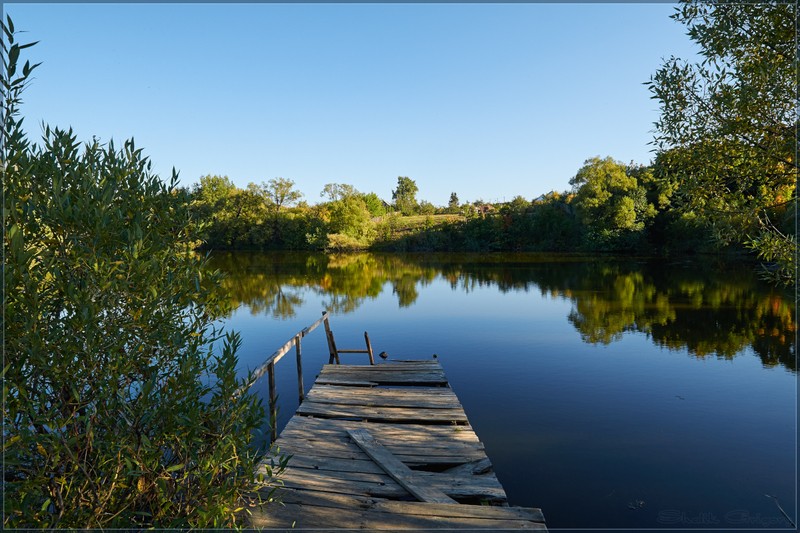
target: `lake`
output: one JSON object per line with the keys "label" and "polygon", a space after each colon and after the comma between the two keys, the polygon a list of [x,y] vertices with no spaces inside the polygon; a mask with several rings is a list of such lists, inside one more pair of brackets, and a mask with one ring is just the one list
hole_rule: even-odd
{"label": "lake", "polygon": [[[796,522],[797,377],[796,366],[796,313],[793,294],[760,282],[752,264],[727,264],[708,258],[696,261],[563,257],[529,254],[353,254],[349,255],[238,253],[214,253],[211,265],[229,274],[223,289],[237,308],[224,324],[242,334],[241,372],[257,367],[267,356],[328,309],[339,348],[364,348],[363,331],[368,331],[376,353],[386,351],[391,358],[429,358],[437,354],[513,505],[541,507],[550,528],[756,528],[789,527],[778,505]],[[287,356],[276,367],[282,429],[298,404],[294,358]],[[304,382],[307,390],[329,356],[323,331],[318,329],[303,340]],[[343,362],[367,363],[365,354],[343,355]],[[266,399],[266,378],[253,388]]]}

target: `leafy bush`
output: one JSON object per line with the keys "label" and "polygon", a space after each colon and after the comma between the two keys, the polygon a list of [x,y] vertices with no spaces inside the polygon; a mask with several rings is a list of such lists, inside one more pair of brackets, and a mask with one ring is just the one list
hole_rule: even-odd
{"label": "leafy bush", "polygon": [[119,149],[94,142],[81,147],[72,131],[45,128],[42,147],[28,141],[19,116],[20,95],[34,67],[28,61],[17,76],[19,52],[31,45],[15,45],[13,24],[9,18],[3,28],[4,239],[4,329],[6,362],[3,393],[4,487],[4,527],[224,527],[237,525],[250,490],[262,485],[254,472],[265,452],[253,448],[253,431],[264,423],[264,408],[254,396],[236,393],[242,383],[236,378],[238,336],[228,334],[218,355],[212,349],[212,342],[221,338],[211,322],[223,307],[210,290],[216,279],[202,279],[201,262],[191,253],[191,225],[185,196],[176,187],[176,174],[167,185],[150,172],[150,164],[130,139]]}
{"label": "leafy bush", "polygon": [[353,251],[364,250],[369,247],[369,243],[368,243],[344,233],[331,233],[327,235],[327,243],[325,247],[325,251]]}

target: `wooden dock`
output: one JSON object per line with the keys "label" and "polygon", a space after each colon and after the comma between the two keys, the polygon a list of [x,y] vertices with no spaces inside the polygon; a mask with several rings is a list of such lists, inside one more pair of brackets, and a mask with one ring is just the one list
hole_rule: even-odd
{"label": "wooden dock", "polygon": [[272,503],[251,515],[249,527],[283,530],[308,528],[386,530],[403,529],[426,530],[449,529],[546,529],[541,511],[536,508],[509,507],[504,490],[493,471],[483,445],[471,427],[463,408],[449,385],[441,365],[435,359],[424,361],[398,361],[372,365],[325,365],[308,394],[276,441],[281,454],[291,454],[289,465],[280,478],[284,485],[275,492],[282,504]]}

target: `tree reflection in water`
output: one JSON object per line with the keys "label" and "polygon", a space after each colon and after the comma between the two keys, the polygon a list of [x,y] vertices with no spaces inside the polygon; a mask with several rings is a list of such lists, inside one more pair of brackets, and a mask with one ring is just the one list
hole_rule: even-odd
{"label": "tree reflection in water", "polygon": [[478,287],[496,287],[501,293],[537,290],[542,294],[571,301],[573,307],[567,318],[586,343],[610,344],[628,333],[644,333],[655,345],[672,350],[685,350],[694,357],[716,356],[730,359],[750,346],[766,366],[782,365],[796,372],[795,351],[796,321],[792,295],[760,282],[750,265],[712,265],[706,262],[665,265],[663,261],[642,261],[567,257],[527,254],[439,254],[411,255],[362,253],[330,255],[318,254],[234,252],[213,254],[211,266],[227,273],[221,297],[228,299],[234,308],[245,305],[254,313],[285,319],[294,317],[308,290],[325,297],[325,307],[336,313],[354,312],[365,300],[378,298],[389,285],[401,307],[412,307],[424,288],[440,278],[454,290],[471,291]]}

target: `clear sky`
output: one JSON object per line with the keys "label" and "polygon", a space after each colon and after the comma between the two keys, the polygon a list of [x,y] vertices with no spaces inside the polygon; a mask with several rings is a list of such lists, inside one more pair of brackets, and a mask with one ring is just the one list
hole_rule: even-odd
{"label": "clear sky", "polygon": [[166,179],[174,166],[187,186],[206,174],[228,175],[239,187],[277,177],[291,178],[310,203],[318,202],[324,183],[347,183],[390,201],[398,176],[414,178],[419,187],[418,198],[445,206],[452,191],[463,201],[503,201],[521,195],[529,200],[550,190],[563,191],[584,160],[595,155],[640,163],[651,161],[651,131],[659,110],[644,84],[669,55],[692,58],[695,50],[683,27],[669,18],[675,7],[667,3],[391,4],[4,4],[25,41],[40,40],[23,58],[42,63],[24,97],[23,113],[31,137],[39,138],[42,123],[74,129],[80,140],[133,138],[153,162],[154,170]]}

